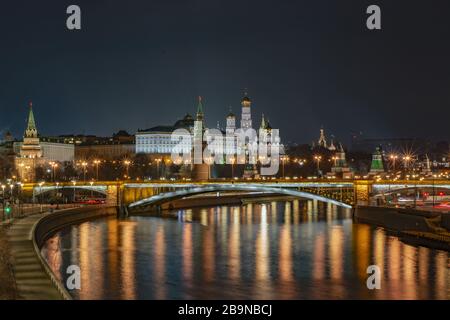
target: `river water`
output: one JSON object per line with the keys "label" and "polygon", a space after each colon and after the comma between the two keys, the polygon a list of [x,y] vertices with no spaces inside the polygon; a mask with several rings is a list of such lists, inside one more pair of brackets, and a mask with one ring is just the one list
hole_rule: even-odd
{"label": "river water", "polygon": [[[79,265],[81,272],[81,289],[70,292],[75,299],[450,299],[449,253],[406,244],[382,229],[363,224],[353,223],[350,210],[314,201],[288,200],[262,203],[176,210],[162,216],[135,216],[121,221],[113,217],[98,219],[64,228],[52,236],[42,248],[42,253],[56,276],[65,283],[68,277],[66,270],[69,265]],[[377,265],[381,271],[381,289],[369,290],[366,286],[368,265]]]}

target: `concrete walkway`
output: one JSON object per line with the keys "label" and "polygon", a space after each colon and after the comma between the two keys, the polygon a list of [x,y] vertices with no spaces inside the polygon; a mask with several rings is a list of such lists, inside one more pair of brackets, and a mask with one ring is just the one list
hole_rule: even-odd
{"label": "concrete walkway", "polygon": [[15,220],[8,232],[8,236],[12,258],[13,270],[18,292],[19,299],[34,300],[45,300],[62,299],[61,295],[54,285],[45,271],[35,251],[32,239],[32,231],[34,224],[46,213],[33,215],[22,219]]}

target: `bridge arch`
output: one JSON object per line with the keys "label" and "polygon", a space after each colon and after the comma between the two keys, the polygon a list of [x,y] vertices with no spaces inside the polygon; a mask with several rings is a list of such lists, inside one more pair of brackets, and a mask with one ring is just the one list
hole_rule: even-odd
{"label": "bridge arch", "polygon": [[68,190],[66,189],[73,190],[73,189],[80,190],[91,191],[102,194],[106,196],[108,194],[107,190],[107,186],[97,185],[89,186],[91,185],[66,185],[60,186],[52,185],[50,186],[37,186],[33,188],[33,194],[34,196],[38,196],[47,193],[51,191],[60,190]]}
{"label": "bridge arch", "polygon": [[257,185],[233,185],[235,184],[228,185],[219,184],[215,185],[211,185],[203,186],[163,193],[146,198],[132,203],[127,206],[130,208],[134,208],[142,206],[146,206],[159,205],[166,202],[183,198],[189,196],[206,193],[226,191],[256,191],[281,194],[286,195],[329,203],[346,208],[352,208],[352,206],[342,202],[319,195],[303,191],[294,190],[280,187],[272,187]]}

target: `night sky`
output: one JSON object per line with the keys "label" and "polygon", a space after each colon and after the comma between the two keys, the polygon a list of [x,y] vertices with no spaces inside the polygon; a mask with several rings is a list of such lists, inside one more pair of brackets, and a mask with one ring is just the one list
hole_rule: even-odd
{"label": "night sky", "polygon": [[[235,113],[240,114],[240,100],[246,87],[253,102],[254,127],[259,125],[262,112],[266,115],[274,128],[279,128],[283,140],[302,143],[317,139],[320,126],[339,140],[348,141],[352,132],[362,131],[366,137],[420,137],[441,140],[450,140],[450,2],[446,0],[409,1],[403,0],[344,1],[330,0],[289,1],[285,0],[226,0],[178,1],[170,0],[122,1],[109,0],[69,1],[13,1],[4,2],[0,8],[0,131],[10,130],[17,138],[23,134],[28,102],[32,99],[39,131],[43,136],[76,133],[108,135],[122,128],[130,132],[162,124],[172,124],[187,112],[194,115],[197,95],[203,96],[207,124],[213,128],[220,119],[222,126],[230,105]],[[378,4],[382,11],[382,31],[369,31],[366,27],[366,9],[369,4]],[[71,4],[80,5],[82,12],[82,31],[66,30],[66,7]]]}

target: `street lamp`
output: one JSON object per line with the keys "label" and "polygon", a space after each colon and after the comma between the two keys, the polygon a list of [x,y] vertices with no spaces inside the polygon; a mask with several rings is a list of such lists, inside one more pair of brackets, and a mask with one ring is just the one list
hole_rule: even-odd
{"label": "street lamp", "polygon": [[157,179],[161,178],[160,177],[159,170],[159,165],[162,160],[161,158],[156,158],[155,160],[157,167]]}
{"label": "street lamp", "polygon": [[282,173],[284,179],[285,177],[285,165],[286,161],[289,161],[289,157],[287,156],[283,156],[281,157],[282,165]]}
{"label": "street lamp", "polygon": [[338,157],[336,156],[332,156],[332,160],[334,161],[334,167],[338,166],[337,165],[337,161]]}
{"label": "street lamp", "polygon": [[403,157],[404,163],[404,164],[406,171],[409,171],[409,163],[411,160],[411,156],[408,155]]}
{"label": "street lamp", "polygon": [[94,160],[93,162],[96,166],[96,180],[99,181],[99,168],[100,160]]}
{"label": "street lamp", "polygon": [[[164,166],[165,170],[165,174],[166,178],[169,178],[170,177],[171,169],[172,162],[170,158],[168,158],[164,161],[165,167]],[[168,166],[168,170],[167,168]]]}
{"label": "street lamp", "polygon": [[86,168],[88,164],[88,163],[84,161],[84,162],[81,163],[81,164],[83,168],[83,176],[84,174],[83,182],[86,183]]}
{"label": "street lamp", "polygon": [[57,163],[52,161],[53,162],[49,162],[49,163],[52,168],[52,181],[54,182],[56,181],[55,170],[58,166],[58,164]]}
{"label": "street lamp", "polygon": [[41,214],[43,212],[42,207],[43,202],[42,187],[44,183],[45,182],[40,182],[39,184],[40,190],[39,188],[40,192],[39,202],[40,204],[40,210]]}
{"label": "street lamp", "polygon": [[73,187],[73,203],[75,203],[76,199],[76,189],[75,187],[77,182],[74,180],[72,181]]}
{"label": "street lamp", "polygon": [[93,191],[92,187],[94,183],[93,181],[90,181],[91,191],[91,198],[93,198]]}
{"label": "street lamp", "polygon": [[129,166],[131,162],[129,160],[125,160],[124,163],[126,167],[126,179],[129,179]]}
{"label": "street lamp", "polygon": [[314,158],[317,163],[317,171],[319,177],[320,174],[320,162],[322,158],[320,155],[316,155],[315,157],[314,155]]}
{"label": "street lamp", "polygon": [[397,155],[393,154],[391,154],[389,158],[391,159],[393,166],[393,170],[395,173],[395,167],[396,161],[398,157]]}
{"label": "street lamp", "polygon": [[435,204],[435,178],[437,177],[436,174],[433,174],[433,197],[432,206],[434,210]]}

